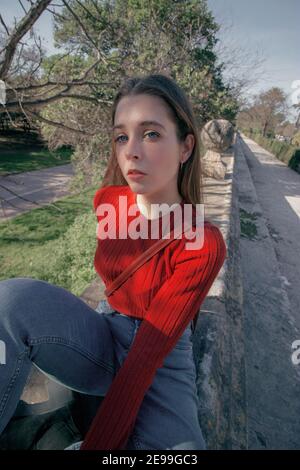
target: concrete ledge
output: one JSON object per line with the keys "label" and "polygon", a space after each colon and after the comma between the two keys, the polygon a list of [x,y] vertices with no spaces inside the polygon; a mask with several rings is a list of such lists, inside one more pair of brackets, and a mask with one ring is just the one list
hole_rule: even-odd
{"label": "concrete ledge", "polygon": [[102,280],[98,275],[97,277],[83,292],[80,297],[83,301],[85,301],[91,308],[95,309],[97,306],[100,300],[102,300],[106,299],[106,297],[104,293],[105,287],[105,286]]}
{"label": "concrete ledge", "polygon": [[193,342],[194,346],[194,357],[197,373],[197,385],[199,400],[199,420],[207,442],[208,449],[247,449],[247,408],[245,375],[245,360],[242,305],[243,301],[243,292],[241,278],[240,253],[239,247],[240,229],[238,198],[236,159],[236,143],[222,156],[222,160],[227,166],[224,180],[205,178],[205,211],[211,221],[219,227],[223,235],[227,248],[227,257],[221,269],[201,307]]}

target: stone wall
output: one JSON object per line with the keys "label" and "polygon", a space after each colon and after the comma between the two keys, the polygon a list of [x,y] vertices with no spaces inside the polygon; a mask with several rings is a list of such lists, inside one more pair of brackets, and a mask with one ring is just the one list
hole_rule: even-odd
{"label": "stone wall", "polygon": [[226,169],[223,178],[205,177],[204,181],[206,198],[205,210],[210,220],[218,226],[222,232],[227,248],[227,255],[224,264],[201,307],[194,339],[194,356],[197,372],[197,385],[199,400],[199,420],[209,449],[247,449],[247,427],[245,365],[245,359],[242,304],[243,296],[241,277],[239,240],[240,236],[240,223],[239,219],[235,139],[225,151],[219,153],[219,157]]}

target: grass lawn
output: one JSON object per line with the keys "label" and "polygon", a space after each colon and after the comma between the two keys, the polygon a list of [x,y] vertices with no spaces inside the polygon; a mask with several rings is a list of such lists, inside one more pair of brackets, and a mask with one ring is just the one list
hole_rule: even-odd
{"label": "grass lawn", "polygon": [[[55,259],[55,252],[53,252],[54,242],[65,233],[72,224],[77,216],[93,212],[93,196],[100,185],[91,187],[78,195],[68,196],[56,201],[55,205],[59,207],[62,211],[61,212],[50,206],[46,206],[20,215],[13,219],[0,223],[0,280],[17,277],[47,278],[47,268]],[[95,219],[95,230],[96,228],[96,217]]]}
{"label": "grass lawn", "polygon": [[0,176],[9,173],[16,173],[41,169],[64,164],[70,163],[73,150],[68,147],[63,147],[55,151],[51,151],[40,141],[38,136],[34,134],[29,134],[13,132],[0,135]]}
{"label": "grass lawn", "polygon": [[9,173],[16,173],[36,170],[70,163],[71,159],[72,149],[68,148],[62,148],[52,152],[45,148],[33,148],[15,149],[2,151],[0,146],[0,176]]}

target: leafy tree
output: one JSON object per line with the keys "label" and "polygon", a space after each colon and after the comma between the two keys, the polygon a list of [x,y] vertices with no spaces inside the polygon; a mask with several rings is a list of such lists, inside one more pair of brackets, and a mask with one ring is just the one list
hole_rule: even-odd
{"label": "leafy tree", "polygon": [[[224,118],[234,121],[239,106],[229,86],[224,85],[222,77],[223,65],[216,65],[217,59],[214,50],[217,40],[216,36],[218,26],[208,8],[205,0],[176,1],[172,0],[121,0],[111,1],[89,0],[71,0],[63,2],[65,6],[61,14],[55,16],[55,38],[56,46],[64,48],[66,52],[59,57],[52,57],[43,62],[44,73],[56,80],[69,76],[73,81],[79,73],[82,65],[85,69],[99,59],[89,76],[89,82],[82,86],[77,94],[90,97],[90,101],[67,98],[62,102],[50,104],[42,113],[42,117],[47,120],[42,125],[43,133],[52,144],[61,145],[72,142],[76,149],[74,156],[79,168],[83,168],[80,162],[98,162],[98,166],[96,172],[93,165],[85,165],[87,179],[90,174],[90,180],[99,181],[100,161],[105,162],[109,155],[110,146],[109,131],[109,112],[114,94],[125,78],[134,75],[153,73],[166,73],[177,81],[185,90],[191,99],[200,127],[211,118]],[[61,126],[52,126],[50,121],[61,124]],[[81,176],[82,184],[86,180]]]}
{"label": "leafy tree", "polygon": [[[0,110],[0,114],[24,113],[32,122],[38,123],[42,133],[53,149],[65,144],[74,146],[73,162],[78,170],[78,179],[73,182],[76,187],[89,181],[99,181],[99,173],[110,151],[110,110],[113,97],[124,79],[130,76],[154,73],[164,73],[175,79],[185,90],[190,97],[200,127],[211,118],[225,118],[234,121],[238,108],[237,90],[232,86],[226,85],[223,79],[224,64],[217,64],[215,48],[218,41],[216,37],[219,27],[208,8],[207,0],[61,0],[62,8],[50,0],[37,0],[25,9],[25,16],[11,28],[6,25],[4,19],[0,16],[0,78],[6,80],[7,104]],[[35,37],[33,24],[46,9],[53,15],[56,46],[62,49],[61,53],[46,58],[40,38]],[[28,31],[34,40],[32,48],[25,37]]]}
{"label": "leafy tree", "polygon": [[262,92],[255,97],[253,105],[243,109],[238,116],[238,125],[242,128],[253,128],[259,130],[264,137],[269,133],[274,134],[277,127],[285,120],[287,111],[287,97],[283,90],[277,87],[274,87],[266,91]]}

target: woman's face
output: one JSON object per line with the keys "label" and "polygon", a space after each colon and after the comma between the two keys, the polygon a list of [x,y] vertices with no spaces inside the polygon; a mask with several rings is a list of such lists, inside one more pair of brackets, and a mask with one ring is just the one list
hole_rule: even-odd
{"label": "woman's face", "polygon": [[[185,143],[179,143],[176,134],[176,126],[170,118],[163,100],[158,97],[143,94],[122,98],[118,104],[115,115],[115,120],[113,128],[113,136],[117,160],[123,175],[133,192],[143,194],[154,202],[168,201],[178,197],[177,178],[180,162],[186,160],[192,152],[194,144],[194,136],[189,133]],[[132,168],[142,171],[146,174],[138,178],[130,177],[128,170]],[[156,123],[143,123],[143,121],[156,121]]]}

